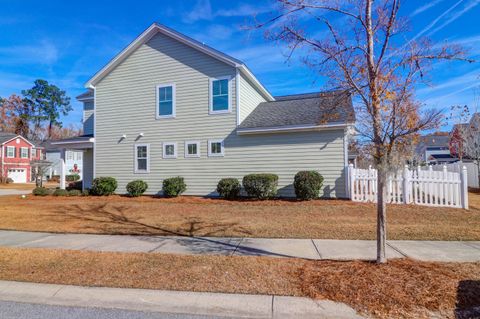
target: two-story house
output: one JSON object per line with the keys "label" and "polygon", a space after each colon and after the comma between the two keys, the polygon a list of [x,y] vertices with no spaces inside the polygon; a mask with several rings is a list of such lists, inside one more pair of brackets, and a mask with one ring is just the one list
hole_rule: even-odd
{"label": "two-story house", "polygon": [[31,161],[42,159],[42,148],[36,148],[34,144],[29,141],[25,138],[19,135],[11,133],[0,132],[0,173],[2,177],[8,177],[15,183],[26,183],[32,180],[32,172]]}
{"label": "two-story house", "polygon": [[279,196],[294,196],[292,183],[295,173],[301,170],[316,170],[324,176],[323,195],[329,197],[346,197],[346,169],[348,165],[347,130],[354,122],[354,112],[349,94],[337,91],[274,97],[258,80],[244,63],[160,24],[154,23],[86,83],[88,91],[76,98],[84,104],[84,136],[55,142],[65,149],[83,150],[83,166],[84,186],[88,188],[93,177],[110,176],[117,178],[119,186],[117,192],[123,193],[128,182],[137,179],[145,180],[149,186],[148,193],[155,194],[161,191],[163,179],[175,176],[184,176],[187,186],[186,195],[216,196],[216,184],[222,177],[234,177],[240,179],[246,174],[263,172],[274,173],[279,176]]}

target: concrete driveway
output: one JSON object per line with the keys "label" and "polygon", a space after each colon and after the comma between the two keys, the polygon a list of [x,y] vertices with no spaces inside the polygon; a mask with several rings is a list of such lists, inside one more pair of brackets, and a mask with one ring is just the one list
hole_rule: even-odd
{"label": "concrete driveway", "polygon": [[12,189],[0,189],[0,196],[13,195],[17,195],[30,194],[31,192],[30,190]]}

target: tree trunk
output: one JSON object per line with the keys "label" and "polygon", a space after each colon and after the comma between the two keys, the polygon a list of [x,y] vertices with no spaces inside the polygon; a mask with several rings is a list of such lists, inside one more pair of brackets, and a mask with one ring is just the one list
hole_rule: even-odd
{"label": "tree trunk", "polygon": [[377,237],[377,263],[387,263],[386,252],[386,205],[385,201],[386,189],[386,172],[381,166],[377,167],[378,172],[377,179]]}

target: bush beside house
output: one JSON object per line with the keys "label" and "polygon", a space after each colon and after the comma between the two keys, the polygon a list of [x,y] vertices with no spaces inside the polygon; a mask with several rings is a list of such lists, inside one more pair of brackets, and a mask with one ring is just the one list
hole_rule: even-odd
{"label": "bush beside house", "polygon": [[37,187],[33,189],[32,194],[36,196],[46,196],[51,194],[51,191],[48,189],[44,187]]}
{"label": "bush beside house", "polygon": [[163,181],[163,185],[162,190],[165,196],[172,197],[176,197],[183,193],[186,189],[186,185],[183,177],[174,177],[172,178],[168,178],[164,180]]}
{"label": "bush beside house", "polygon": [[294,182],[294,187],[296,196],[298,199],[307,200],[315,199],[319,197],[319,193],[321,188],[323,184],[323,176],[315,171],[300,171],[295,175]]}
{"label": "bush beside house", "polygon": [[137,197],[142,195],[148,188],[148,184],[142,180],[136,180],[129,182],[126,187],[127,193],[132,197]]}
{"label": "bush beside house", "polygon": [[112,195],[115,191],[116,190],[118,185],[116,179],[112,177],[98,177],[93,180],[91,189],[90,190],[91,195],[104,196]]}
{"label": "bush beside house", "polygon": [[240,194],[241,188],[240,182],[235,178],[224,178],[219,181],[217,185],[217,189],[216,189],[220,196],[226,199],[234,199],[238,198]]}
{"label": "bush beside house", "polygon": [[243,177],[243,186],[248,196],[259,199],[266,199],[275,197],[277,193],[278,181],[278,176],[274,174],[265,174],[250,174]]}

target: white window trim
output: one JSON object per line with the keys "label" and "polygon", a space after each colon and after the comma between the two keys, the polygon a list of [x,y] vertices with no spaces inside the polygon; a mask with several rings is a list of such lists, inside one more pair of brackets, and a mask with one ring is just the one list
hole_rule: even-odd
{"label": "white window trim", "polygon": [[[166,159],[172,159],[177,158],[177,143],[175,142],[163,142],[162,148],[163,150],[163,158]],[[174,155],[167,155],[166,152],[166,146],[168,146],[169,145],[173,145],[174,147]]]}
{"label": "white window trim", "polygon": [[[165,84],[160,84],[156,86],[156,119],[162,119],[175,118],[176,116],[176,88],[175,83],[167,83]],[[159,112],[160,101],[159,100],[159,89],[165,87],[172,87],[172,114],[170,115],[160,115]]]}
{"label": "white window trim", "polygon": [[[201,153],[200,150],[200,141],[185,141],[185,147],[184,145],[185,151],[185,157],[188,158],[199,158]],[[197,146],[197,154],[188,154],[188,145],[190,144],[196,144]]]}
{"label": "white window trim", "polygon": [[[15,158],[15,146],[7,146],[7,150],[6,155],[7,158]],[[13,150],[13,156],[10,156],[9,153],[11,152],[9,152],[12,148]]]}
{"label": "white window trim", "polygon": [[[28,154],[29,155],[28,147],[21,147],[20,150],[20,158],[24,159],[28,159],[29,158]],[[23,153],[25,149],[26,151],[26,156],[23,156]]]}
{"label": "white window trim", "polygon": [[[222,76],[220,77],[210,78],[209,81],[209,114],[213,115],[214,114],[222,114],[231,113],[232,111],[232,104],[231,100],[232,100],[231,88],[231,84],[232,76]],[[214,111],[213,108],[213,81],[219,80],[223,80],[225,79],[229,80],[228,81],[228,109],[226,110]]]}
{"label": "white window trim", "polygon": [[[211,157],[222,157],[225,155],[224,146],[224,140],[222,139],[211,139],[213,140],[208,140],[208,156]],[[213,143],[221,143],[221,151],[223,151],[219,154],[213,154],[211,151],[211,144]]]}
{"label": "white window trim", "polygon": [[[139,174],[145,174],[150,172],[150,144],[134,144],[134,173]],[[138,167],[138,154],[137,147],[141,147],[144,146],[147,148],[147,166],[146,170],[139,170]]]}

